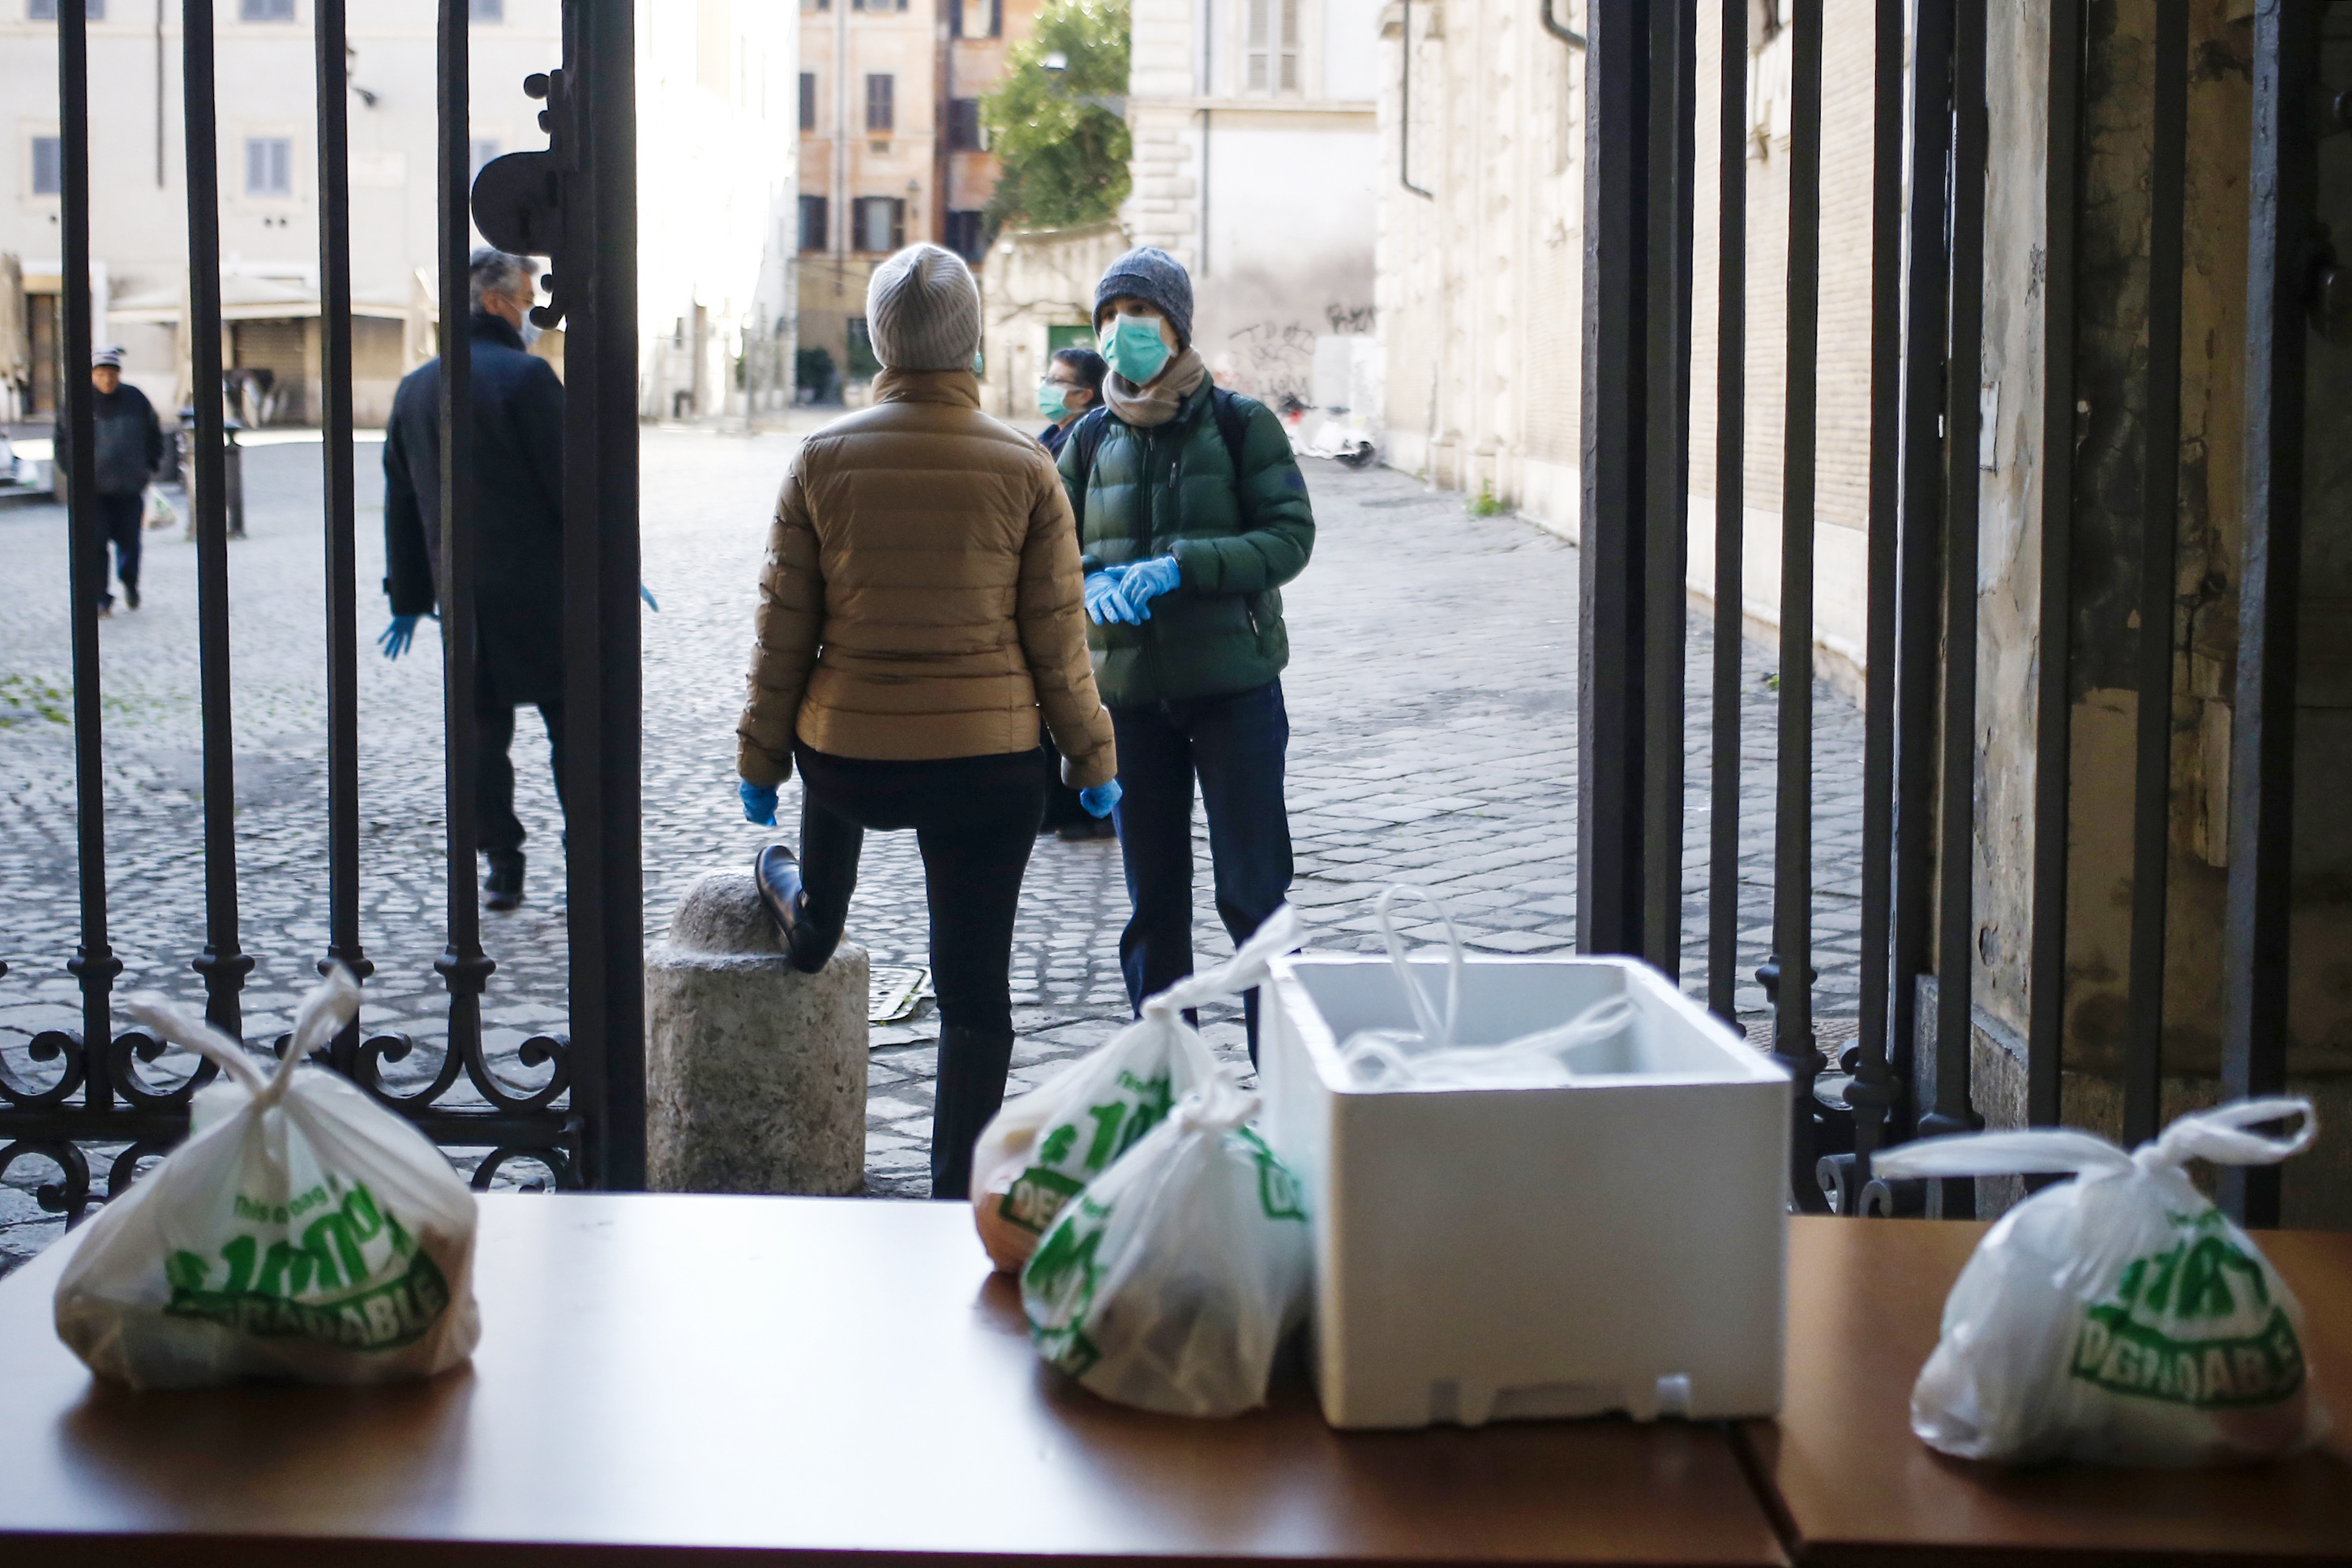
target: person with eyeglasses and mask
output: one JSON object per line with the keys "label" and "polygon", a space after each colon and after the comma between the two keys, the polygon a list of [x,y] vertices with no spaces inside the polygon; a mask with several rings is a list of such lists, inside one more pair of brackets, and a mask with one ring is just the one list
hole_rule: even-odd
{"label": "person with eyeglasses and mask", "polygon": [[1065,347],[1052,354],[1045,376],[1041,380],[1038,395],[1038,411],[1052,422],[1037,437],[1049,454],[1058,458],[1071,426],[1101,402],[1101,390],[1108,368],[1101,355],[1082,347]]}
{"label": "person with eyeglasses and mask", "polygon": [[[1097,285],[1093,322],[1108,368],[1101,407],[1068,429],[1058,463],[1078,524],[1096,679],[1113,722],[1122,793],[1115,816],[1132,912],[1119,942],[1122,972],[1134,1007],[1193,971],[1192,813],[1196,779],[1206,809],[1217,914],[1237,945],[1286,900],[1294,866],[1283,783],[1289,727],[1279,678],[1289,658],[1280,589],[1307,566],[1315,537],[1311,501],[1283,425],[1263,404],[1216,386],[1192,340],[1192,285],[1182,265],[1161,249],[1143,246],[1116,259]],[[1244,994],[1250,1056],[1256,1059],[1258,995]]]}

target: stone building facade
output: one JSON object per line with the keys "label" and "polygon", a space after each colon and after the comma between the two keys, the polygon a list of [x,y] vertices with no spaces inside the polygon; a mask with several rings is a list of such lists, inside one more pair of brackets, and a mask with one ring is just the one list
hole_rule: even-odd
{"label": "stone building facade", "polygon": [[[1578,531],[1581,421],[1583,67],[1580,49],[1543,28],[1537,5],[1512,0],[1440,0],[1411,6],[1384,12],[1377,300],[1387,369],[1382,447],[1391,465],[1520,510],[1572,540]],[[1864,637],[1872,8],[1867,0],[1826,0],[1819,492],[1816,511],[1818,656],[1831,678],[1858,691]],[[1742,504],[1746,522],[1745,607],[1752,635],[1769,638],[1778,626],[1786,300],[1790,41],[1775,4],[1749,0],[1747,110],[1747,386]],[[1688,577],[1696,602],[1712,600],[1718,278],[1720,12],[1698,6]],[[1568,27],[1580,26],[1580,3],[1555,9]]]}
{"label": "stone building facade", "polygon": [[1003,77],[1010,47],[1031,36],[1045,0],[801,0],[800,22],[797,252],[800,344],[825,351],[834,367],[833,385],[818,395],[856,396],[876,370],[863,317],[866,283],[876,264],[906,245],[927,239],[955,250],[973,265],[986,291],[983,213],[998,180],[999,162],[986,148],[978,100]]}
{"label": "stone building facade", "polygon": [[1313,403],[1316,339],[1370,332],[1373,318],[1377,97],[1382,70],[1376,0],[1134,0],[1130,110],[1134,188],[1122,216],[1134,242],[1167,248],[1194,274],[1194,339],[1220,383],[1279,405],[1286,399]]}

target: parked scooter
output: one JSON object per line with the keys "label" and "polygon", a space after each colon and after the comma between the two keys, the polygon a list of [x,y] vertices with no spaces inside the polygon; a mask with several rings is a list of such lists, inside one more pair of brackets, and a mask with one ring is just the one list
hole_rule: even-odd
{"label": "parked scooter", "polygon": [[[1370,466],[1376,455],[1376,447],[1363,416],[1341,406],[1316,410],[1292,397],[1284,398],[1281,412],[1296,455],[1337,460],[1352,469]],[[1309,415],[1320,414],[1311,437],[1306,433]]]}

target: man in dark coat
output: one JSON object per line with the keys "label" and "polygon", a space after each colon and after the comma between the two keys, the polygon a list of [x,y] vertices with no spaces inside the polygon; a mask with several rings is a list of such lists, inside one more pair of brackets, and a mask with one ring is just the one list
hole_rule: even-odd
{"label": "man in dark coat", "polygon": [[[525,831],[513,807],[514,777],[509,755],[518,704],[536,705],[549,733],[559,804],[563,782],[562,520],[563,389],[550,363],[527,353],[522,329],[535,293],[526,259],[487,248],[475,252],[470,268],[471,407],[475,468],[475,721],[478,741],[475,778],[476,838],[490,867],[484,887],[486,908],[509,910],[522,900]],[[384,450],[387,579],[394,620],[379,640],[387,659],[407,649],[419,616],[436,612],[441,539],[439,360],[405,376],[395,395]]]}
{"label": "man in dark coat", "polygon": [[[94,501],[98,519],[95,573],[100,616],[111,616],[112,595],[107,589],[105,550],[110,542],[114,553],[114,575],[120,580],[128,608],[138,610],[144,489],[164,459],[165,446],[158,416],[145,395],[121,379],[122,349],[110,346],[92,354]],[[61,412],[56,428],[56,468],[61,494],[70,475],[69,433]]]}

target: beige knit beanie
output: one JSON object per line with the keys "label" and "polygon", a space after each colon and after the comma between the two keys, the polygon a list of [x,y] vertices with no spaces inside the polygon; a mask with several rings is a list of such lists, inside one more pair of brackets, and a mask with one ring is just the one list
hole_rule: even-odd
{"label": "beige knit beanie", "polygon": [[970,369],[979,345],[981,301],[976,283],[961,258],[934,244],[918,243],[897,253],[877,267],[870,279],[866,300],[868,331],[875,356],[886,367],[914,372]]}

